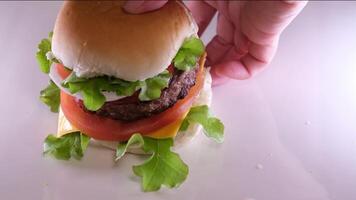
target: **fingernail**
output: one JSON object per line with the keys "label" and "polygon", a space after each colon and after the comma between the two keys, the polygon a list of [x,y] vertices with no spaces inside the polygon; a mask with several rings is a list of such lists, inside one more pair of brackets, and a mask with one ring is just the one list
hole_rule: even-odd
{"label": "fingernail", "polygon": [[138,9],[143,5],[144,1],[145,0],[130,0],[126,1],[126,2],[123,7],[126,11],[135,13],[137,10]]}

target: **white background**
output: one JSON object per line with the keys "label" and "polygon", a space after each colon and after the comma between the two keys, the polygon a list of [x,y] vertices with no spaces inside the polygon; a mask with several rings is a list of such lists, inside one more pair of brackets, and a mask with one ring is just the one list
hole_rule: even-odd
{"label": "white background", "polygon": [[[287,200],[356,199],[356,15],[356,2],[310,2],[301,14],[283,33],[277,55],[268,69],[253,79],[245,81],[233,81],[221,87],[214,88],[213,111],[224,121],[226,128],[225,144],[217,145],[202,136],[197,137],[187,146],[178,152],[190,167],[190,175],[184,184],[178,189],[170,190],[164,189],[155,193],[141,193],[138,179],[131,172],[131,165],[141,162],[140,157],[129,155],[117,164],[113,164],[113,152],[91,146],[81,162],[73,161],[65,162],[42,157],[42,143],[47,134],[56,132],[57,118],[38,99],[39,91],[46,86],[48,78],[39,71],[34,57],[38,42],[52,30],[60,2],[0,2],[0,87],[1,91],[0,106],[0,199],[56,200],[91,199],[181,199]],[[213,25],[204,39],[211,38],[214,31]]]}

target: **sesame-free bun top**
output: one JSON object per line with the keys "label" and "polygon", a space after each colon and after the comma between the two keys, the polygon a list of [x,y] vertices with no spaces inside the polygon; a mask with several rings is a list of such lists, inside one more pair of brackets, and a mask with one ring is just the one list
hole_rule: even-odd
{"label": "sesame-free bun top", "polygon": [[178,1],[170,1],[160,9],[150,12],[142,14],[130,14],[125,12],[122,7],[125,1],[65,1],[57,17],[52,40],[52,51],[55,57],[65,66],[74,70],[77,76],[84,77],[92,77],[102,75],[112,76],[130,81],[143,80],[154,76],[165,70],[170,64],[185,39],[193,35],[197,35],[197,26],[190,13],[184,5]]}

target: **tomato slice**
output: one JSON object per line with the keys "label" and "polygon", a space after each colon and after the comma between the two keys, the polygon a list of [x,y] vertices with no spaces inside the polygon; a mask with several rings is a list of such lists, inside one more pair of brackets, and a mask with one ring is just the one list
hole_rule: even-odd
{"label": "tomato slice", "polygon": [[58,73],[61,78],[64,79],[68,77],[71,73],[71,71],[67,69],[61,64],[57,63],[55,66]]}
{"label": "tomato slice", "polygon": [[157,130],[177,120],[189,110],[195,98],[199,93],[203,85],[204,79],[204,61],[201,61],[199,72],[197,74],[196,84],[190,89],[188,94],[185,98],[178,101],[170,108],[159,114],[139,120],[131,122],[125,122],[104,117],[99,116],[91,113],[86,112],[79,107],[75,98],[62,91],[61,94],[61,107],[65,116],[72,125],[91,137],[95,139],[114,141],[126,141],[135,133],[139,133],[143,135],[146,135],[155,130]]}

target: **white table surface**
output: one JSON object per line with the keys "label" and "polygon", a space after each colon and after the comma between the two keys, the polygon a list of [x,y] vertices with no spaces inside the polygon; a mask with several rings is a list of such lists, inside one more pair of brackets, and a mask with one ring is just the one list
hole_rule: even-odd
{"label": "white table surface", "polygon": [[[38,99],[39,92],[46,84],[49,78],[39,72],[34,56],[37,44],[52,28],[60,2],[0,2],[0,49],[1,71],[0,86],[1,91],[0,106],[1,115],[0,120],[0,199],[57,200],[83,199],[88,200],[103,199],[204,199],[265,200],[324,200],[328,199],[347,200],[356,199],[356,3],[319,2],[310,2],[301,14],[287,29],[282,36],[277,54],[269,68],[255,78],[245,81],[233,81],[221,87],[214,88],[213,111],[224,121],[226,128],[225,144],[217,145],[202,136],[197,137],[187,146],[178,152],[190,167],[190,175],[184,184],[178,189],[170,190],[164,189],[155,193],[144,193],[140,191],[139,180],[132,173],[131,166],[141,161],[137,156],[127,156],[117,164],[113,163],[113,152],[91,146],[81,162],[74,161],[66,162],[42,157],[42,142],[46,135],[55,132],[57,119]],[[211,37],[214,30],[212,27],[204,39]]]}

